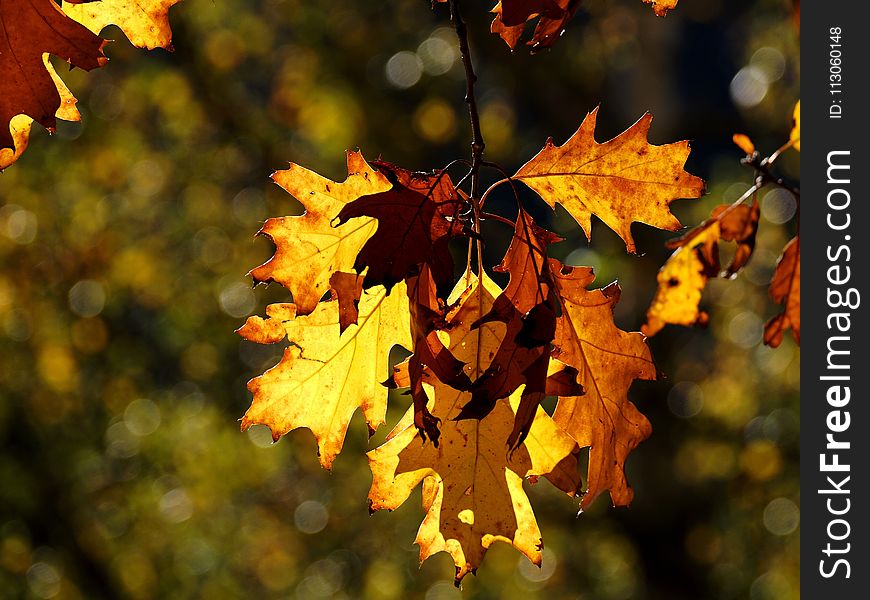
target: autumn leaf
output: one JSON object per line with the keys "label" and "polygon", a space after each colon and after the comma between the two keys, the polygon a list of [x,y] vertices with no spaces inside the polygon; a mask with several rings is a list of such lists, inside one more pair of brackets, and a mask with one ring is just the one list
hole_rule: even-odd
{"label": "autumn leaf", "polygon": [[339,308],[339,314],[340,332],[343,333],[349,326],[358,322],[359,302],[361,298],[363,277],[355,273],[336,271],[330,277],[329,282],[331,297],[337,300]]}
{"label": "autumn leaf", "polygon": [[[23,0],[0,4],[0,90],[0,171],[14,163],[28,146],[32,120],[52,131],[57,127],[55,119],[80,120],[74,107],[76,100],[57,75],[47,58],[49,54],[59,56],[74,66],[89,70],[106,65],[107,59],[102,50],[107,41],[96,35],[108,24],[117,24],[135,46],[151,49],[162,47],[171,50],[171,32],[168,20],[168,9],[181,0],[140,0],[134,3],[123,0],[71,1],[64,2],[62,11],[53,0]],[[36,62],[42,57],[44,67]]]}
{"label": "autumn leaf", "polygon": [[349,272],[353,270],[356,257],[366,242],[375,232],[377,224],[373,218],[359,218],[350,223],[334,226],[333,220],[349,203],[363,196],[391,189],[391,183],[365,161],[360,152],[347,152],[348,177],[343,183],[336,183],[296,164],[271,176],[274,181],[303,204],[306,212],[302,215],[268,219],[258,233],[269,237],[276,245],[275,254],[265,263],[249,272],[256,282],[277,281],[291,292],[298,315],[310,314],[330,288],[330,279],[336,271]]}
{"label": "autumn leaf", "polygon": [[504,258],[494,271],[511,274],[508,285],[495,301],[489,312],[471,325],[473,330],[487,322],[500,322],[506,324],[506,331],[488,367],[472,386],[472,397],[456,418],[484,418],[493,408],[498,400],[507,397],[524,384],[519,418],[508,439],[508,445],[513,449],[527,434],[537,407],[546,394],[546,384],[551,345],[556,329],[556,315],[559,309],[547,264],[546,249],[549,244],[560,241],[560,237],[536,225],[526,211],[520,210],[516,221],[514,235]]}
{"label": "autumn leaf", "polygon": [[446,172],[415,173],[384,162],[374,161],[375,168],[393,185],[388,189],[350,201],[337,215],[337,222],[342,225],[358,226],[359,222],[367,223],[373,218],[377,220],[377,229],[360,250],[352,268],[360,273],[367,268],[364,289],[383,284],[389,291],[395,283],[419,273],[421,264],[428,264],[440,296],[447,296],[453,281],[453,262],[448,245],[450,239],[460,234],[464,226],[459,215],[465,205]]}
{"label": "autumn leaf", "polygon": [[[14,134],[10,122],[18,115],[26,115],[51,131],[56,128],[56,114],[63,101],[58,86],[47,67],[43,54],[52,54],[82,69],[89,70],[103,66],[107,60],[103,52],[104,40],[66,16],[52,0],[20,0],[15,2],[7,1],[0,3],[0,149],[13,149],[14,154],[21,154],[15,149],[26,145],[22,137],[25,128],[21,119],[17,120]],[[12,162],[7,157],[3,162]]]}
{"label": "autumn leaf", "polygon": [[711,217],[719,222],[721,240],[736,242],[737,248],[733,258],[727,268],[721,275],[727,278],[731,278],[747,264],[754,251],[760,215],[760,204],[754,198],[751,205],[742,204],[734,205],[720,205],[713,210]]}
{"label": "autumn leaf", "polygon": [[560,395],[552,419],[582,447],[590,447],[587,486],[581,505],[584,509],[589,507],[602,492],[608,489],[614,506],[628,505],[634,497],[624,472],[626,459],[631,451],[651,434],[651,424],[627,397],[633,380],[655,380],[658,373],[643,334],[619,330],[613,319],[613,309],[619,300],[621,291],[616,281],[599,290],[587,290],[594,279],[592,269],[584,267],[572,268],[550,259],[552,278],[561,298],[564,313],[557,321],[553,357],[578,371],[577,380],[586,392],[581,396]]}
{"label": "autumn leaf", "polygon": [[658,289],[647,312],[647,322],[642,327],[642,332],[648,336],[653,336],[668,324],[673,324],[689,326],[707,322],[708,315],[699,309],[702,293],[709,278],[717,276],[719,271],[718,243],[720,238],[720,225],[718,219],[709,219],[685,235],[668,243],[668,247],[677,249],[668,259],[657,275]]}
{"label": "autumn leaf", "polygon": [[309,315],[300,317],[294,304],[274,304],[267,307],[267,319],[252,315],[238,332],[244,339],[259,343],[277,343],[286,338],[289,343],[279,364],[247,383],[253,395],[253,402],[242,420],[242,430],[259,423],[268,426],[275,440],[294,429],[302,427],[310,429],[316,438],[321,464],[328,470],[341,450],[351,416],[360,407],[371,433],[384,422],[388,391],[381,383],[389,373],[389,350],[396,344],[411,348],[410,317],[402,283],[400,292],[388,295],[382,286],[363,294],[359,302],[359,321],[341,332],[339,301],[333,300],[323,302]]}
{"label": "autumn leaf", "polygon": [[594,137],[598,109],[596,107],[584,120],[577,132],[563,146],[555,146],[550,138],[542,150],[513,176],[534,190],[553,208],[557,202],[563,205],[590,238],[591,234],[591,218],[593,213],[621,236],[630,252],[636,252],[630,228],[631,223],[637,221],[674,232],[682,226],[669,209],[669,204],[677,198],[697,198],[704,192],[704,181],[684,171],[683,166],[690,152],[689,143],[685,141],[658,146],[649,144],[646,137],[653,117],[647,113],[627,130],[612,140],[599,144]]}
{"label": "autumn leaf", "polygon": [[[368,454],[373,480],[369,498],[371,510],[394,509],[401,505],[417,485],[423,483],[423,504],[427,513],[417,535],[421,561],[440,551],[447,551],[455,561],[457,582],[479,566],[487,549],[495,540],[510,543],[534,563],[540,565],[542,544],[540,532],[522,482],[524,478],[544,475],[562,490],[573,496],[579,485],[574,441],[558,429],[542,409],[538,408],[528,438],[512,453],[504,442],[512,428],[521,393],[520,389],[508,399],[499,400],[493,410],[482,420],[452,420],[471,396],[434,379],[428,389],[432,414],[443,421],[439,446],[424,442],[413,425],[411,410],[389,435],[386,443]],[[487,323],[472,331],[469,326],[490,310],[500,290],[485,274],[480,280],[469,272],[460,281],[449,300],[455,307],[448,315],[449,350],[465,364],[468,377],[475,378],[483,372],[501,340],[502,324]]]}
{"label": "autumn leaf", "polygon": [[793,144],[793,147],[798,151],[800,151],[800,101],[798,101],[794,107],[792,128],[790,134],[790,140]]}
{"label": "autumn leaf", "polygon": [[503,0],[494,7],[493,11],[496,15],[491,25],[491,32],[499,35],[511,49],[515,48],[522,36],[527,22],[539,19],[528,43],[534,51],[551,47],[558,40],[565,28],[580,6],[580,0]]}
{"label": "autumn leaf", "polygon": [[436,285],[429,267],[424,263],[420,275],[409,278],[407,282],[414,352],[407,362],[410,392],[413,400],[414,423],[423,440],[430,439],[437,447],[440,434],[438,427],[439,420],[430,413],[427,406],[428,401],[422,385],[428,369],[441,382],[459,390],[467,390],[471,385],[471,381],[464,371],[465,363],[459,360],[447,349],[437,333],[447,328],[446,317],[447,306],[437,295]]}
{"label": "autumn leaf", "polygon": [[164,48],[171,51],[172,34],[168,17],[169,9],[182,0],[139,0],[132,2],[125,0],[99,0],[90,2],[63,2],[63,9],[66,14],[98,35],[107,25],[116,25],[124,32],[128,39],[134,46],[147,49]]}
{"label": "autumn leaf", "polygon": [[679,0],[643,0],[644,3],[650,4],[656,15],[661,17],[666,16],[669,11],[677,6]]}
{"label": "autumn leaf", "polygon": [[786,330],[791,327],[794,340],[800,345],[800,242],[799,236],[792,239],[785,247],[783,253],[778,262],[768,292],[775,303],[783,305],[783,312],[769,320],[765,325],[763,338],[765,344],[775,348],[781,344]]}
{"label": "autumn leaf", "polygon": [[[8,125],[13,139],[13,148],[0,148],[0,171],[17,161],[28,145],[33,119],[26,115],[20,114],[13,117]],[[49,53],[42,56],[45,67],[52,79],[60,96],[60,105],[55,114],[56,118],[68,121],[80,121],[81,117],[76,106],[77,101],[70,91],[58,75],[55,69],[49,60]]]}

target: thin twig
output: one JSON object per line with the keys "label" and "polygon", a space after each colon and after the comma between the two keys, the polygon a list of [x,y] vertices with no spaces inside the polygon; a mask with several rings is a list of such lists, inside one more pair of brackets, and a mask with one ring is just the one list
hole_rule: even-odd
{"label": "thin twig", "polygon": [[481,212],[480,215],[483,220],[490,219],[501,222],[514,228],[516,224],[509,219],[500,215],[492,213],[486,212]]}
{"label": "thin twig", "polygon": [[461,58],[464,67],[466,79],[466,90],[465,101],[468,106],[469,115],[472,131],[472,155],[471,196],[474,201],[480,201],[480,180],[479,175],[485,144],[482,133],[474,86],[477,80],[473,67],[468,40],[468,33],[466,25],[460,13],[459,0],[450,0],[450,17],[458,38]]}

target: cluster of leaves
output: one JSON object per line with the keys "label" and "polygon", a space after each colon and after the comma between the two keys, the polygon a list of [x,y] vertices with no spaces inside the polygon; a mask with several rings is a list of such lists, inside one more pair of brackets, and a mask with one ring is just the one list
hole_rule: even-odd
{"label": "cluster of leaves", "polygon": [[19,0],[0,3],[0,171],[17,161],[28,145],[32,123],[36,121],[51,132],[55,131],[57,120],[80,121],[81,117],[76,107],[76,99],[64,83],[49,60],[51,54],[74,66],[88,71],[105,66],[109,62],[103,50],[108,41],[98,35],[107,25],[117,25],[133,45],[151,50],[160,47],[171,51],[172,35],[168,19],[169,8],[181,0],[142,0],[132,3],[121,0],[68,0],[58,3],[53,0]]}
{"label": "cluster of leaves", "polygon": [[[754,251],[761,207],[758,199],[759,192],[768,185],[778,186],[793,194],[799,203],[799,191],[771,173],[771,168],[782,153],[790,148],[800,151],[800,101],[794,108],[792,129],[789,140],[770,156],[762,158],[749,137],[744,134],[736,134],[733,141],[746,154],[741,163],[755,170],[755,183],[732,204],[716,206],[709,218],[680,237],[669,242],[666,247],[676,250],[658,273],[658,290],[647,312],[647,322],[641,330],[648,336],[654,335],[668,324],[691,325],[708,323],[708,314],[699,307],[704,289],[710,278],[721,277],[729,279],[737,275],[748,263]],[[775,348],[781,344],[785,332],[790,328],[796,342],[800,344],[800,238],[797,234],[784,247],[769,287],[769,295],[774,302],[783,306],[783,311],[769,320],[765,325],[763,339],[765,344]],[[726,269],[721,268],[719,245],[721,241],[736,243],[736,251]]]}
{"label": "cluster of leaves", "polygon": [[[457,581],[477,568],[486,550],[496,539],[510,543],[537,564],[541,559],[542,539],[521,481],[543,477],[571,496],[582,493],[578,462],[579,448],[591,448],[582,508],[608,490],[614,505],[628,505],[633,495],[623,471],[627,456],[651,431],[650,423],[627,398],[634,379],[655,379],[657,374],[644,335],[618,330],[612,314],[621,292],[617,283],[591,290],[592,268],[573,268],[547,256],[547,247],[561,238],[539,226],[520,205],[511,243],[497,271],[510,274],[505,290],[499,288],[479,262],[472,271],[472,244],[480,248],[479,220],[484,200],[499,184],[523,182],[551,206],[561,203],[589,236],[593,213],[614,229],[634,252],[630,226],[635,220],[674,231],[681,226],[668,208],[673,199],[700,197],[704,182],[682,169],[690,150],[686,141],[656,147],[646,140],[652,116],[646,115],[626,131],[606,143],[595,142],[596,108],[563,146],[551,142],[512,176],[497,182],[478,198],[471,197],[442,170],[417,174],[382,161],[367,163],[359,152],[348,152],[348,179],[338,184],[297,165],[273,174],[273,180],[304,204],[305,214],[269,219],[260,231],[276,244],[275,256],[251,272],[255,282],[278,282],[292,293],[294,303],[267,306],[267,317],[251,316],[238,333],[257,343],[289,342],[280,363],[248,384],[254,398],[241,426],[267,425],[276,440],[294,428],[310,428],[317,440],[321,464],[329,469],[342,446],[351,415],[360,407],[371,432],[384,423],[389,387],[408,387],[414,403],[381,446],[368,454],[374,478],[369,498],[372,510],[397,508],[421,482],[426,516],[417,536],[422,558],[447,550],[455,561]],[[469,265],[456,283],[448,242],[457,237],[469,237]],[[389,352],[397,344],[413,353],[390,374]],[[559,396],[552,418],[539,406],[546,394]]]}

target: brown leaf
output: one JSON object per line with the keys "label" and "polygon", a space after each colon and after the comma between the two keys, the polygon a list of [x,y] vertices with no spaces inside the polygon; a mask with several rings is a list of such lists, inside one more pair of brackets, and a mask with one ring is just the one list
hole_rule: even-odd
{"label": "brown leaf", "polygon": [[560,396],[553,417],[554,421],[582,447],[590,447],[587,486],[581,505],[585,510],[604,490],[609,490],[613,505],[628,505],[634,496],[625,476],[624,467],[628,454],[651,433],[651,424],[628,399],[628,391],[635,379],[654,380],[658,374],[643,334],[626,332],[617,328],[613,319],[613,308],[619,302],[620,288],[615,282],[599,290],[587,290],[594,278],[591,268],[564,266],[554,259],[550,259],[553,280],[562,300],[563,314],[558,320],[553,357],[579,371],[578,381],[586,391],[584,396]]}
{"label": "brown leaf", "polygon": [[89,70],[103,66],[107,60],[103,52],[105,41],[65,15],[52,0],[20,0],[0,2],[0,149],[14,149],[22,146],[20,119],[14,135],[9,122],[17,115],[26,115],[53,132],[56,126],[56,113],[61,106],[61,95],[43,59],[45,53],[57,56],[82,69]]}
{"label": "brown leaf", "polygon": [[[33,119],[27,115],[21,114],[12,118],[9,124],[9,128],[13,139],[14,148],[0,148],[0,172],[16,161],[28,146]],[[68,121],[80,121],[81,117],[76,105],[77,101],[70,91],[58,75],[55,69],[49,60],[49,54],[45,53],[43,57],[43,62],[57,89],[61,99],[59,107],[55,114],[56,118]]]}
{"label": "brown leaf", "polygon": [[775,348],[781,344],[785,332],[790,326],[795,341],[800,345],[800,243],[799,236],[792,239],[785,247],[783,253],[778,262],[769,289],[770,296],[776,303],[784,306],[783,312],[769,320],[766,324],[764,330],[764,343]]}
{"label": "brown leaf", "polygon": [[348,272],[353,270],[357,254],[378,227],[374,219],[369,218],[333,227],[332,221],[347,204],[365,195],[390,189],[391,184],[382,174],[377,172],[365,161],[360,152],[347,152],[348,177],[343,183],[336,183],[296,164],[290,164],[289,169],[273,173],[272,179],[303,204],[305,211],[303,215],[268,219],[258,233],[269,237],[276,245],[275,254],[264,264],[252,270],[250,274],[256,282],[277,281],[291,292],[300,315],[310,314],[327,291],[332,274],[338,271]]}
{"label": "brown leaf", "polygon": [[538,19],[532,36],[528,43],[534,51],[551,47],[560,37],[568,23],[573,17],[580,5],[580,0],[503,0],[494,7],[493,11],[496,15],[491,25],[491,32],[499,35],[511,49],[514,49],[522,36],[527,22]]}
{"label": "brown leaf", "polygon": [[464,371],[465,363],[460,361],[446,348],[438,335],[438,331],[446,329],[446,305],[437,297],[435,283],[428,266],[424,264],[420,275],[407,279],[408,295],[410,303],[411,329],[414,342],[414,354],[408,359],[409,385],[413,400],[414,422],[423,440],[430,439],[437,447],[440,434],[438,426],[440,420],[432,416],[427,407],[427,398],[423,388],[423,382],[428,379],[428,375],[424,376],[424,370],[428,370],[441,382],[458,390],[467,390],[471,385],[471,381]]}
{"label": "brown leaf", "polygon": [[332,295],[338,301],[339,313],[340,332],[343,333],[349,326],[358,322],[358,307],[362,292],[362,285],[363,277],[355,273],[349,273],[337,271],[330,278],[329,283]]}
{"label": "brown leaf", "polygon": [[377,288],[362,296],[359,306],[359,322],[341,332],[339,303],[335,300],[323,302],[309,315],[300,317],[294,304],[274,304],[266,307],[268,318],[250,317],[238,333],[247,340],[259,343],[276,343],[286,338],[290,342],[279,364],[249,382],[248,389],[253,393],[253,402],[242,420],[242,430],[256,424],[268,425],[275,440],[294,429],[304,427],[311,430],[317,441],[321,464],[328,470],[341,450],[351,416],[361,407],[371,433],[384,422],[388,390],[379,383],[389,370],[389,350],[396,344],[411,348],[408,306],[404,293],[387,295],[385,288]]}
{"label": "brown leaf", "polygon": [[741,204],[736,206],[728,205],[720,205],[713,210],[711,217],[718,220],[722,240],[737,242],[737,250],[731,262],[723,274],[724,277],[731,277],[741,270],[748,262],[754,250],[760,215],[760,204],[754,199],[751,205]]}
{"label": "brown leaf", "polygon": [[653,336],[668,324],[675,324],[689,326],[699,323],[704,324],[707,320],[707,314],[699,309],[702,293],[709,278],[718,276],[719,270],[719,259],[718,242],[720,238],[720,229],[719,220],[709,219],[681,237],[668,243],[667,247],[676,249],[657,274],[658,289],[647,312],[647,321],[640,330],[647,336]]}
{"label": "brown leaf", "polygon": [[[508,454],[504,441],[513,425],[520,395],[517,391],[508,399],[499,400],[491,413],[481,420],[451,420],[471,396],[435,380],[429,389],[431,414],[443,421],[439,447],[424,443],[413,424],[412,410],[408,412],[389,436],[386,443],[368,454],[374,480],[369,495],[371,510],[394,509],[403,503],[418,484],[423,483],[423,504],[426,515],[417,535],[421,561],[440,551],[447,551],[455,561],[457,582],[478,567],[487,549],[495,540],[510,543],[537,565],[541,560],[541,534],[522,484],[523,479],[543,475],[565,492],[573,495],[578,487],[576,444],[538,407],[528,438],[516,451]],[[488,323],[473,331],[469,325],[491,310],[494,297],[502,291],[485,274],[481,281],[469,273],[458,284],[451,297],[458,305],[448,317],[449,350],[465,364],[469,377],[476,378],[488,365],[488,356],[500,344],[499,327]]]}
{"label": "brown leaf", "polygon": [[490,311],[472,325],[472,329],[489,322],[503,322],[507,327],[503,339],[485,372],[472,385],[472,400],[464,406],[457,419],[484,418],[494,407],[497,400],[508,397],[521,385],[525,385],[516,426],[507,440],[512,449],[526,436],[538,405],[545,395],[550,348],[556,328],[556,315],[559,309],[547,266],[546,247],[562,238],[536,225],[530,216],[522,209],[518,215],[512,240],[503,260],[494,270],[511,274],[509,282],[503,293],[496,299]]}
{"label": "brown leaf", "polygon": [[464,204],[447,174],[441,170],[431,173],[414,173],[387,163],[373,162],[380,174],[392,183],[391,188],[354,200],[341,209],[337,218],[339,224],[355,225],[356,221],[348,223],[351,219],[377,219],[377,230],[360,250],[353,267],[360,274],[367,267],[364,288],[382,285],[389,291],[395,283],[419,273],[421,263],[430,267],[440,297],[447,296],[453,281],[453,262],[447,243],[462,231],[462,223],[458,217]]}
{"label": "brown leaf", "polygon": [[697,198],[705,191],[703,181],[682,169],[690,151],[687,141],[658,146],[649,144],[647,138],[652,116],[647,113],[626,131],[610,141],[599,144],[594,138],[597,114],[597,107],[584,120],[577,132],[564,145],[556,147],[550,139],[540,152],[517,172],[514,177],[533,189],[553,208],[557,202],[564,206],[590,238],[591,232],[591,216],[595,214],[621,236],[630,252],[636,252],[630,228],[631,223],[637,221],[657,227],[674,231],[682,226],[669,209],[669,204],[677,198]]}

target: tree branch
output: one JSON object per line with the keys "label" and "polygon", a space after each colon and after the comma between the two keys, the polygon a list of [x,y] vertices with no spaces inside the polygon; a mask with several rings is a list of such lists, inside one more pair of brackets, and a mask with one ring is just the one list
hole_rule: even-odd
{"label": "tree branch", "polygon": [[459,49],[466,76],[466,87],[465,102],[467,103],[472,131],[471,197],[474,204],[480,199],[480,180],[479,173],[483,160],[483,155],[485,144],[481,130],[480,120],[474,88],[477,78],[474,71],[469,48],[467,27],[460,13],[459,0],[450,0],[450,17],[459,41]]}

